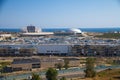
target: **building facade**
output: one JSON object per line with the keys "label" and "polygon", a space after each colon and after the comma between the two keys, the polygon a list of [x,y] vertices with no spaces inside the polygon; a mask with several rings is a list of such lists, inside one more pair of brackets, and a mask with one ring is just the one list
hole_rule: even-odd
{"label": "building facade", "polygon": [[24,70],[27,71],[31,71],[32,69],[39,68],[41,67],[40,63],[40,59],[34,58],[23,58],[19,59],[14,59],[11,65],[13,71],[20,71]]}
{"label": "building facade", "polygon": [[33,44],[29,45],[24,45],[20,44],[22,45],[0,45],[0,56],[31,56],[35,54],[36,55],[60,55],[67,56],[71,55],[76,56],[106,56],[110,57],[115,56],[120,56],[120,45],[82,45],[76,44],[78,45],[74,44],[47,44],[31,45]]}
{"label": "building facade", "polygon": [[37,51],[38,55],[42,55],[40,54],[45,55],[69,55],[70,53],[70,49],[71,51],[70,47],[71,49],[70,45],[58,44],[46,44],[42,45],[38,45],[37,47]]}
{"label": "building facade", "polygon": [[118,45],[114,46],[116,45],[76,45],[72,46],[72,49],[71,50],[73,55],[80,56],[105,56],[109,57],[120,56],[120,49],[119,48],[120,46]]}

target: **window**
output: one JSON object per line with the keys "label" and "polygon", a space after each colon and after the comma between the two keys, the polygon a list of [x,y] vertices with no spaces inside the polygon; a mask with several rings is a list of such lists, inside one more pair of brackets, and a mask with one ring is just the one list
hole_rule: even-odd
{"label": "window", "polygon": [[32,68],[40,68],[40,63],[35,63],[37,64],[32,64]]}

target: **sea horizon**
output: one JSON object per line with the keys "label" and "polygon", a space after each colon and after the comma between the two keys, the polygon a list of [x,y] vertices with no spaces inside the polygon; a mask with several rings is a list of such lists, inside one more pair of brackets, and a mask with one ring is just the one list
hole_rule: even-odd
{"label": "sea horizon", "polygon": [[[83,28],[82,26],[81,28],[77,28],[84,32],[103,32],[101,33],[110,32],[119,31],[120,33],[120,27],[113,27],[115,28],[111,27],[103,27],[105,28],[101,27],[97,27],[93,28],[92,27],[88,28],[89,27],[85,28],[86,27]],[[57,28],[58,27],[54,28],[50,27],[52,28],[39,28],[38,26],[38,29],[42,29],[43,32],[50,32],[63,31],[68,31],[70,29],[72,28],[61,28],[63,27]],[[21,32],[23,28],[0,28],[0,32]]]}
{"label": "sea horizon", "polygon": [[[60,29],[66,28],[68,29],[75,28],[120,28],[120,27],[36,27],[42,29],[47,29],[45,28],[50,29],[56,28],[55,29],[57,28]],[[26,27],[12,27],[14,28],[10,27],[0,27],[0,29],[22,29]]]}

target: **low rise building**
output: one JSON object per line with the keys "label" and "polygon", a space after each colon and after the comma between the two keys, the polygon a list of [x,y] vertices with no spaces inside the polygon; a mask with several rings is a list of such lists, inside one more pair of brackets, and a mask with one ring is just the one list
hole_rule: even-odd
{"label": "low rise building", "polygon": [[107,56],[111,57],[116,56],[120,56],[120,51],[119,47],[120,47],[119,45],[112,45],[114,46],[110,45],[76,45],[72,46],[72,49],[71,50],[73,55],[80,56]]}
{"label": "low rise building", "polygon": [[0,41],[3,40],[11,39],[12,35],[13,34],[0,34]]}
{"label": "low rise building", "polygon": [[27,45],[0,45],[0,56],[30,56],[34,54],[36,54],[36,50],[33,46]]}
{"label": "low rise building", "polygon": [[38,53],[37,51],[38,55],[44,54],[42,55],[69,55],[70,53],[70,47],[71,49],[70,45],[58,44],[44,44],[42,45],[37,45],[37,49]]}
{"label": "low rise building", "polygon": [[41,68],[44,69],[42,68],[46,69],[45,68],[55,67],[56,64],[61,63],[63,65],[64,64],[64,60],[60,58],[59,59],[57,58],[52,58],[51,57],[47,58],[41,59]]}
{"label": "low rise building", "polygon": [[23,70],[27,71],[31,71],[32,69],[39,68],[41,67],[40,63],[40,59],[34,58],[22,58],[18,59],[14,59],[11,65],[13,71],[19,71]]}

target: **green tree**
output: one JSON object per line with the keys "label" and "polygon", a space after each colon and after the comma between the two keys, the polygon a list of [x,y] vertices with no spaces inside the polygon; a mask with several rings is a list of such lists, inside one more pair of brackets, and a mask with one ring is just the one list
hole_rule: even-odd
{"label": "green tree", "polygon": [[46,73],[46,76],[47,80],[57,80],[57,77],[58,73],[56,69],[50,68],[49,68]]}
{"label": "green tree", "polygon": [[42,80],[38,74],[34,74],[33,72],[32,76],[32,80]]}
{"label": "green tree", "polygon": [[17,80],[15,78],[12,80]]}
{"label": "green tree", "polygon": [[63,77],[59,80],[67,80],[65,79],[67,78]]}
{"label": "green tree", "polygon": [[96,73],[94,69],[94,67],[95,59],[93,58],[87,58],[86,60],[86,64],[85,77],[95,77]]}
{"label": "green tree", "polygon": [[69,68],[69,60],[65,59],[64,60],[64,68],[67,69]]}
{"label": "green tree", "polygon": [[29,80],[27,79],[21,79],[24,80]]}
{"label": "green tree", "polygon": [[56,66],[56,69],[57,67],[60,71],[63,66],[62,63],[58,63],[54,65]]}

